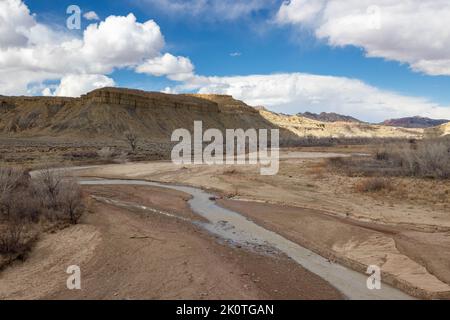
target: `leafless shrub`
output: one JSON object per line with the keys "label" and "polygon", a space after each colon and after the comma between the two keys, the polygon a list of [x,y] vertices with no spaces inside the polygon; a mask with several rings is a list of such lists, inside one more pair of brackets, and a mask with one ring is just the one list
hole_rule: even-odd
{"label": "leafless shrub", "polygon": [[63,172],[59,170],[51,170],[49,167],[40,171],[33,180],[33,185],[35,194],[38,198],[40,202],[42,207],[56,210],[58,205],[58,195],[61,189],[61,185],[64,178]]}
{"label": "leafless shrub", "polygon": [[39,172],[33,182],[33,189],[35,195],[39,201],[43,211],[45,212],[50,219],[62,220],[66,220],[73,224],[77,224],[84,208],[81,189],[76,181],[73,177],[67,176],[61,171],[46,169]]}
{"label": "leafless shrub", "polygon": [[77,182],[73,179],[63,181],[61,187],[57,197],[58,206],[62,215],[64,219],[68,219],[71,224],[77,224],[84,210],[83,198],[81,189]]}
{"label": "leafless shrub", "polygon": [[412,140],[408,142],[387,144],[378,150],[373,158],[363,157],[357,157],[334,159],[329,159],[328,164],[332,167],[351,176],[411,176],[427,178],[446,179],[450,179],[450,138],[441,138],[439,139],[429,139],[421,141],[416,141]]}
{"label": "leafless shrub", "polygon": [[27,248],[27,244],[25,235],[26,229],[26,223],[20,219],[9,219],[4,225],[0,233],[0,254],[15,254],[24,252]]}
{"label": "leafless shrub", "polygon": [[8,219],[14,210],[14,208],[21,204],[24,199],[25,195],[17,196],[20,194],[25,193],[29,182],[29,176],[24,170],[16,168],[12,168],[0,167],[0,217]]}
{"label": "leafless shrub", "polygon": [[63,154],[64,158],[65,158],[68,160],[78,160],[78,161],[82,160],[86,160],[88,159],[93,160],[98,158],[98,153],[94,151],[85,150],[87,151],[80,150],[82,151],[74,151]]}
{"label": "leafless shrub", "polygon": [[279,143],[280,147],[289,148],[299,147],[314,146],[332,146],[336,144],[338,144],[338,140],[333,138],[323,138],[311,136],[306,136],[308,137],[287,137],[281,138]]}
{"label": "leafless shrub", "polygon": [[334,146],[341,145],[345,146],[350,145],[380,145],[387,144],[400,143],[405,141],[405,139],[397,138],[376,138],[354,137],[324,137],[306,136],[302,137],[294,136],[290,136],[286,137],[280,137],[280,147],[309,147]]}
{"label": "leafless shrub", "polygon": [[397,160],[408,175],[428,177],[446,179],[450,178],[450,140],[429,140],[431,141],[421,142],[415,147],[403,148],[398,152],[394,153],[392,157]]}
{"label": "leafless shrub", "polygon": [[139,140],[138,135],[131,131],[126,131],[124,134],[125,141],[126,141],[134,153],[136,151]]}
{"label": "leafless shrub", "polygon": [[390,159],[389,158],[389,153],[384,149],[378,149],[375,154],[375,159],[381,161]]}
{"label": "leafless shrub", "polygon": [[1,167],[0,170],[0,191],[1,195],[10,193],[15,188],[18,186],[21,180],[24,173],[23,170],[15,168],[9,168]]}
{"label": "leafless shrub", "polygon": [[22,256],[30,249],[31,244],[39,232],[39,228],[36,224],[42,217],[46,217],[74,224],[78,223],[84,208],[82,193],[79,186],[73,178],[65,177],[62,171],[46,169],[42,170],[33,178],[25,171],[20,169],[0,168],[0,254],[15,258]]}

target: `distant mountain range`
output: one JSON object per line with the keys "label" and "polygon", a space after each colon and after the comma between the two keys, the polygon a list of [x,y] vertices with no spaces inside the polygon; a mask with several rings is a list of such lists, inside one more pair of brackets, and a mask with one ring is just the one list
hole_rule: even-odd
{"label": "distant mountain range", "polygon": [[[412,128],[427,128],[436,127],[446,123],[450,123],[450,120],[442,119],[434,119],[418,116],[413,117],[409,117],[394,119],[389,119],[379,124],[382,125],[395,127]],[[297,115],[303,117],[314,120],[324,122],[338,122],[361,123],[365,123],[353,117],[339,114],[335,113],[331,113],[323,112],[319,114],[310,112],[306,112],[302,113],[298,113]]]}
{"label": "distant mountain range", "polygon": [[409,117],[394,119],[387,120],[381,123],[382,125],[399,127],[410,128],[427,128],[439,126],[446,123],[450,122],[450,120],[440,119],[430,119],[430,118],[415,116],[417,117]]}
{"label": "distant mountain range", "polygon": [[353,117],[339,114],[335,113],[331,113],[323,112],[319,114],[314,113],[310,112],[307,112],[303,113],[299,113],[296,115],[308,118],[314,120],[325,122],[344,122],[359,123],[363,123],[363,121],[361,121]]}

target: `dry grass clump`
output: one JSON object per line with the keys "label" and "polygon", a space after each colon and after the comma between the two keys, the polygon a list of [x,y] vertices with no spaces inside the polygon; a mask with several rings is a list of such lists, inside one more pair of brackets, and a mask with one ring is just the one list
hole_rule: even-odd
{"label": "dry grass clump", "polygon": [[388,143],[392,144],[401,142],[405,139],[397,138],[380,138],[358,137],[324,137],[306,136],[302,137],[296,136],[285,136],[281,137],[279,143],[281,147],[285,148],[306,147],[320,147],[343,146],[373,145],[380,145]]}
{"label": "dry grass clump", "polygon": [[41,170],[33,179],[25,169],[0,167],[0,254],[9,255],[21,255],[29,249],[33,241],[38,236],[40,223],[47,222],[57,224],[63,223],[77,224],[84,209],[83,199],[80,187],[73,178],[66,177],[60,172],[47,169]]}
{"label": "dry grass clump", "polygon": [[387,157],[400,166],[406,175],[446,179],[450,178],[450,139],[438,139],[434,140],[422,141],[416,144],[412,144],[400,146],[387,151]]}
{"label": "dry grass clump", "polygon": [[393,188],[392,183],[389,179],[376,177],[371,177],[373,178],[367,178],[361,181],[355,185],[356,192],[357,191],[362,193],[377,192],[384,190],[392,190]]}
{"label": "dry grass clump", "polygon": [[379,149],[372,158],[364,157],[340,158],[331,159],[328,161],[329,165],[340,171],[352,176],[408,176],[425,178],[446,179],[450,179],[450,138],[441,138],[437,139],[430,139],[419,141],[410,141],[402,143],[388,144]]}
{"label": "dry grass clump", "polygon": [[328,147],[336,145],[340,142],[336,139],[332,138],[321,138],[312,136],[302,137],[293,136],[289,137],[282,137],[279,142],[280,147],[287,148],[303,147],[310,146],[317,146]]}

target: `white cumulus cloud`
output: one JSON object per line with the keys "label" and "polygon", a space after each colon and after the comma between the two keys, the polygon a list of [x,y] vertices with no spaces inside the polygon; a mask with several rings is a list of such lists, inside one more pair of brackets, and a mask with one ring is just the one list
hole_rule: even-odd
{"label": "white cumulus cloud", "polygon": [[291,0],[282,4],[275,19],[280,23],[297,25],[301,28],[309,28],[313,30],[316,37],[325,40],[332,46],[345,46],[350,45],[364,48],[368,57],[379,57],[409,64],[413,70],[431,75],[450,75],[450,30],[449,26],[450,16],[450,0],[410,0],[406,1],[386,0]]}
{"label": "white cumulus cloud", "polygon": [[[105,76],[120,68],[134,68],[149,61],[159,62],[164,64],[160,69],[169,68],[167,73],[173,80],[177,78],[176,69],[164,59],[158,60],[163,55],[162,51],[165,45],[164,38],[159,27],[152,19],[142,23],[137,21],[136,17],[131,13],[126,16],[109,16],[103,21],[89,25],[79,37],[69,32],[57,31],[46,25],[37,22],[35,17],[21,0],[0,0],[0,94],[13,95],[32,94],[47,80],[54,81],[72,79],[77,75],[84,82],[79,88],[88,88],[86,81],[99,80],[101,75]],[[67,89],[67,83],[61,83],[61,90],[56,90],[56,94],[77,94],[81,91],[75,89]],[[187,58],[177,57],[177,61],[181,66],[180,72],[184,74],[188,65],[192,66]]]}
{"label": "white cumulus cloud", "polygon": [[[55,90],[54,95],[59,96],[76,97],[98,88],[109,87],[115,86],[114,80],[108,77],[103,75],[85,74],[74,74],[72,75],[67,75],[62,78],[59,85]],[[43,93],[47,93],[50,91],[46,88]]]}
{"label": "white cumulus cloud", "polygon": [[194,90],[203,93],[227,94],[244,101],[251,105],[264,105],[275,111],[294,114],[305,111],[314,111],[319,112],[326,111],[352,115],[367,121],[377,122],[390,118],[419,115],[435,118],[450,118],[450,107],[445,107],[424,98],[411,97],[373,87],[359,80],[344,77],[324,76],[300,73],[286,73],[282,74],[238,76],[228,77],[203,77],[197,76],[191,79],[183,86],[177,89]]}
{"label": "white cumulus cloud", "polygon": [[166,76],[170,79],[180,81],[187,80],[193,76],[194,66],[188,58],[179,56],[177,57],[167,53],[164,55],[150,59],[149,59],[142,64],[137,67],[136,70],[139,73],[143,73],[150,74],[156,76]]}
{"label": "white cumulus cloud", "polygon": [[0,3],[0,48],[6,48],[10,46],[22,46],[27,45],[29,29],[35,26],[35,22],[28,9],[20,0],[2,0]]}

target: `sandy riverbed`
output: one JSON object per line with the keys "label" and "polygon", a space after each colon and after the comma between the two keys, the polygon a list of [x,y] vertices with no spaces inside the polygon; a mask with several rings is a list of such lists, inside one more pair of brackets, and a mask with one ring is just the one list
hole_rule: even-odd
{"label": "sandy riverbed", "polygon": [[[111,178],[142,179],[191,185],[215,191],[219,195],[231,197],[236,200],[247,200],[238,205],[243,212],[249,215],[259,210],[250,208],[258,203],[273,204],[277,208],[260,217],[251,216],[259,223],[299,243],[342,261],[358,270],[372,263],[382,265],[390,283],[394,283],[422,297],[440,297],[448,295],[449,286],[450,262],[441,252],[450,252],[449,234],[450,220],[450,212],[445,204],[423,203],[406,199],[382,199],[354,193],[349,186],[349,179],[322,172],[309,172],[320,164],[320,160],[311,156],[303,157],[290,154],[282,156],[279,175],[275,176],[260,176],[258,168],[250,166],[176,166],[169,162],[159,162],[105,166],[80,172],[83,176],[98,176]],[[325,220],[327,216],[339,218],[339,222]],[[328,235],[323,239],[318,239],[314,236],[322,233]],[[290,207],[289,210],[279,210],[281,207]]]}
{"label": "sandy riverbed", "polygon": [[[184,221],[134,210],[129,210],[93,201],[90,208],[91,213],[86,215],[82,224],[69,228],[57,233],[44,236],[26,262],[19,262],[0,273],[0,299],[338,299],[343,297],[326,282],[276,252],[253,252],[227,245],[196,226]],[[88,194],[138,203],[165,210],[181,217],[201,221],[201,217],[192,212],[186,202],[189,196],[180,192],[157,188],[124,186],[96,186],[84,188]],[[67,276],[65,269],[72,264],[80,265],[82,274],[82,291],[70,291],[65,287]]]}

